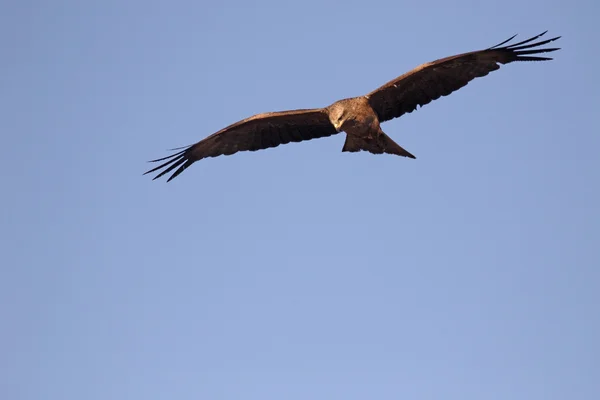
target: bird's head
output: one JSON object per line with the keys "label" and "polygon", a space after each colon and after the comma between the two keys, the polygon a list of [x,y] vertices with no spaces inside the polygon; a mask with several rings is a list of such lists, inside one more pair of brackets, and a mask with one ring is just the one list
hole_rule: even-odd
{"label": "bird's head", "polygon": [[345,110],[343,106],[339,104],[334,104],[329,111],[329,117],[330,121],[338,131],[341,131],[342,126],[345,121],[345,117],[346,115]]}

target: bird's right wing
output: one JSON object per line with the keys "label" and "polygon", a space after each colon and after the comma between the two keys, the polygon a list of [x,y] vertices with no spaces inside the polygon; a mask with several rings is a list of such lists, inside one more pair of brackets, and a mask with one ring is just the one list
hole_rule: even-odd
{"label": "bird's right wing", "polygon": [[168,181],[173,179],[195,162],[204,158],[225,155],[230,155],[242,151],[254,151],[274,147],[291,142],[299,142],[333,135],[337,133],[336,129],[331,123],[326,109],[306,109],[258,114],[235,123],[182,150],[177,153],[151,162],[165,161],[164,163],[146,172],[145,175],[166,167],[154,179],[158,178],[177,168],[175,172],[169,177]]}

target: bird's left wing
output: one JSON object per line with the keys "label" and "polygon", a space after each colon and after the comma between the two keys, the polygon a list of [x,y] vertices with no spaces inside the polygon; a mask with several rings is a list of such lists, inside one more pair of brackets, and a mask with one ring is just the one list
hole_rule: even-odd
{"label": "bird's left wing", "polygon": [[173,179],[195,162],[204,158],[225,155],[230,155],[242,151],[254,151],[274,147],[291,142],[297,142],[334,135],[337,131],[330,121],[326,109],[320,109],[306,109],[258,114],[235,123],[182,150],[177,153],[151,162],[166,161],[160,165],[146,172],[146,174],[165,168],[154,179],[158,178],[177,168],[175,172],[169,177],[168,181]]}
{"label": "bird's left wing", "polygon": [[536,48],[561,38],[557,37],[530,44],[547,32],[543,33],[534,37],[514,44],[501,47],[516,36],[488,49],[456,55],[424,64],[389,82],[367,95],[369,103],[376,113],[381,122],[389,120],[413,111],[419,106],[423,106],[440,97],[448,95],[466,85],[475,78],[486,76],[491,72],[500,68],[498,64],[504,64],[516,61],[543,61],[553,59],[547,57],[533,56],[535,54],[555,51],[559,48]]}

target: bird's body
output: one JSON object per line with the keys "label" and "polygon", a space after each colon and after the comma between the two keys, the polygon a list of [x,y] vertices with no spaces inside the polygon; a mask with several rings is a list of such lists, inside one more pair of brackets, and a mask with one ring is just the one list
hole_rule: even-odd
{"label": "bird's body", "polygon": [[366,97],[363,96],[340,100],[326,107],[330,121],[334,126],[338,132],[345,132],[349,135],[357,137],[368,137],[375,138],[380,128],[379,120],[375,112],[369,104]]}
{"label": "bird's body", "polygon": [[397,144],[382,131],[377,113],[373,109],[370,104],[367,96],[362,96],[340,100],[334,103],[326,108],[330,121],[338,132],[345,132],[347,136],[342,152],[354,152],[365,150],[375,154],[387,153],[416,158]]}
{"label": "bird's body", "polygon": [[367,151],[374,154],[388,153],[411,158],[416,158],[396,143],[382,131],[380,123],[398,117],[430,102],[464,87],[468,82],[500,68],[498,64],[505,64],[516,61],[544,61],[552,58],[531,55],[559,50],[556,48],[534,48],[555,41],[558,37],[527,45],[544,34],[504,47],[500,47],[514,38],[514,36],[498,45],[482,50],[456,55],[424,64],[389,82],[367,95],[340,100],[324,108],[295,110],[258,114],[235,123],[175,154],[154,161],[166,161],[146,174],[167,167],[153,179],[156,179],[177,168],[168,180],[174,178],[195,162],[203,158],[234,154],[240,151],[254,151],[292,142],[296,142],[334,135],[341,132],[346,132],[346,139],[342,151],[347,152]]}

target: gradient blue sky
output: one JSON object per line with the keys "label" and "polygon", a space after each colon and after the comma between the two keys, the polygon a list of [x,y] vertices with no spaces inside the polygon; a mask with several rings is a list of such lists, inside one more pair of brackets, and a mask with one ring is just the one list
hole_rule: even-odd
{"label": "gradient blue sky", "polygon": [[[0,332],[0,397],[7,400],[206,399],[358,399],[531,400],[600,398],[600,162],[598,22],[598,1],[410,1],[203,2],[199,1],[6,1],[0,6],[2,149]],[[147,160],[169,154],[166,149],[193,143],[235,121],[259,112],[325,106],[340,98],[364,94],[421,63],[495,44],[518,32],[521,40],[547,29],[550,35],[563,35],[554,62],[510,65],[409,115],[385,124],[383,129],[418,159],[342,153],[343,135],[264,151],[201,161],[169,184],[143,176]]]}

